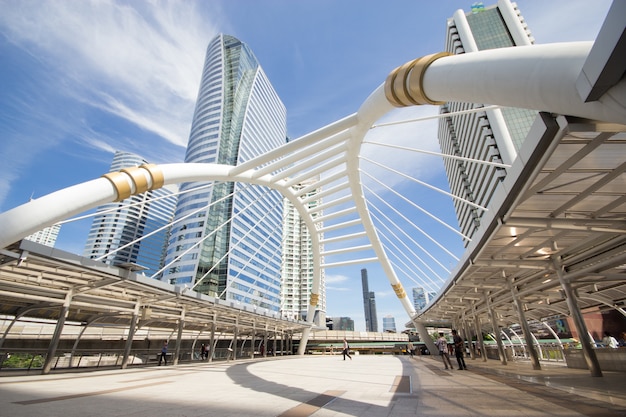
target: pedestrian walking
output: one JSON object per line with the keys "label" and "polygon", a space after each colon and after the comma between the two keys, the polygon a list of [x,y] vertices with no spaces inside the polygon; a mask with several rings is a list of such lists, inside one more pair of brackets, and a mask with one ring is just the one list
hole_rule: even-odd
{"label": "pedestrian walking", "polygon": [[346,339],[344,337],[343,342],[343,352],[342,350],[343,358],[344,362],[346,358],[346,356],[351,360],[352,358],[349,353],[349,345]]}
{"label": "pedestrian walking", "polygon": [[444,336],[444,333],[440,332],[439,337],[435,343],[439,350],[439,354],[442,358],[442,360],[446,370],[449,368],[454,369],[449,358],[448,351],[448,344],[447,340]]}

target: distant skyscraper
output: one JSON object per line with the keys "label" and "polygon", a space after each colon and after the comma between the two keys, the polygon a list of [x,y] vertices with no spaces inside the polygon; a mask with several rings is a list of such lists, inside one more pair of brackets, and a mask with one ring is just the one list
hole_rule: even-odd
{"label": "distant skyscraper", "polygon": [[361,269],[361,273],[363,292],[363,298],[365,318],[366,331],[371,332],[378,332],[378,326],[376,309],[375,296],[374,292],[370,292],[369,288],[367,270],[365,269]]}
{"label": "distant skyscraper", "polygon": [[335,317],[332,319],[333,327],[332,331],[333,330],[350,331],[354,331],[354,321],[349,317]]}
{"label": "distant skyscraper", "polygon": [[383,332],[393,332],[393,333],[397,332],[396,328],[395,319],[393,316],[389,315],[383,317]]}
{"label": "distant skyscraper", "polygon": [[[278,312],[280,308],[280,282],[282,219],[282,195],[276,191],[246,184],[225,182],[221,183],[186,183],[181,185],[181,194],[176,212],[176,219],[182,219],[173,229],[168,249],[164,279],[177,284],[189,283],[196,291],[229,300],[257,306]],[[185,161],[189,163],[213,163],[236,165],[278,147],[286,142],[286,110],[250,48],[235,37],[221,34],[209,43],[189,139]]]}
{"label": "distant skyscraper", "polygon": [[54,247],[60,230],[61,226],[56,224],[51,226],[47,227],[42,230],[28,236],[24,239],[45,245],[50,247]]}
{"label": "distant skyscraper", "polygon": [[[120,202],[110,203],[99,207],[93,220],[84,251],[83,256],[94,259],[104,256],[102,261],[111,265],[136,264],[146,268],[145,274],[150,275],[155,274],[163,264],[169,231],[176,203],[176,187],[167,186],[130,197]],[[119,151],[115,153],[109,172],[115,172],[125,168],[139,166],[148,162],[136,154]],[[131,244],[140,237],[144,239]],[[163,231],[155,232],[164,227]]]}
{"label": "distant skyscraper", "polygon": [[[440,119],[438,136],[442,153],[485,161],[510,163],[514,160],[538,112],[523,109],[503,108],[468,114],[454,115]],[[489,7],[473,6],[471,12],[466,14],[459,9],[447,23],[446,51],[455,54],[469,53],[482,50],[515,46],[531,45],[534,41],[517,7],[508,0],[498,0],[497,5]],[[445,159],[444,163],[450,185],[451,193],[484,207],[488,204],[498,183],[507,175],[504,169],[458,160]],[[479,226],[483,211],[456,200],[454,204],[461,232],[470,238]],[[476,103],[449,102],[441,106],[441,113],[445,114],[482,107],[486,105]]]}
{"label": "distant skyscraper", "polygon": [[412,290],[414,308],[418,312],[424,309],[428,302],[427,295],[423,287],[414,287]]}
{"label": "distant skyscraper", "polygon": [[[309,231],[294,205],[284,198],[283,219],[283,238],[282,243],[283,255],[281,273],[281,315],[288,318],[305,320],[309,304],[314,275],[314,267],[312,241]],[[320,295],[314,319],[314,323],[320,326],[324,326],[326,314],[326,296],[324,274],[322,270]],[[299,190],[314,183],[318,179],[313,179],[294,186],[295,189]],[[311,209],[321,204],[321,199],[313,199],[307,204],[307,208]],[[320,189],[314,189],[305,194],[302,198],[314,197]],[[322,211],[313,213],[313,218],[323,215]]]}

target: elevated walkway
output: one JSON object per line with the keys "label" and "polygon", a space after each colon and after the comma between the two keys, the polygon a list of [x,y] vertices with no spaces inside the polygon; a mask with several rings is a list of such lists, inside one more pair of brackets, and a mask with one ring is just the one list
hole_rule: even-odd
{"label": "elevated walkway", "polygon": [[468,371],[445,371],[438,358],[429,356],[355,355],[352,360],[343,360],[341,355],[311,356],[307,355],[270,359],[139,368],[83,373],[4,377],[0,379],[0,405],[3,414],[18,417],[37,415],[74,417],[79,416],[239,416],[325,417],[330,416],[389,417],[406,416],[622,416],[626,405],[626,386],[623,382],[624,373],[605,372],[604,378],[590,378],[587,371],[569,369],[562,366],[544,366],[542,371],[532,371],[530,364],[517,362],[504,366],[495,361],[467,360]]}

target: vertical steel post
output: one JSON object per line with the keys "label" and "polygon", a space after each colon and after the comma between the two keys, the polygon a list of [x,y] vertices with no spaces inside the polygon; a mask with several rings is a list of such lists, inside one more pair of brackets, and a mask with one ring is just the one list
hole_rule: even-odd
{"label": "vertical steel post", "polygon": [[560,257],[553,257],[552,261],[560,283],[564,291],[565,296],[569,311],[579,335],[584,357],[591,375],[595,377],[602,377],[603,375],[596,355],[591,343],[588,331],[578,304],[576,296],[570,282],[564,277],[564,266],[562,265]]}
{"label": "vertical steel post", "polygon": [[513,278],[508,281],[509,286],[518,315],[524,336],[527,350],[530,356],[532,366],[533,370],[541,370],[541,367],[537,352],[534,346],[532,338],[532,333],[526,319],[524,309],[517,292],[517,288],[514,284]]}
{"label": "vertical steel post", "polygon": [[139,314],[140,303],[137,302],[133,313],[131,318],[127,340],[125,346],[121,367],[121,369],[126,369],[127,367],[130,353],[135,332],[137,321]]}
{"label": "vertical steel post", "polygon": [[491,305],[491,301],[489,296],[490,295],[486,294],[486,300],[489,313],[491,320],[493,330],[496,340],[497,348],[501,364],[507,365],[506,351],[505,352],[500,333],[501,331],[500,327],[498,326],[496,312],[492,309]]}
{"label": "vertical steel post", "polygon": [[68,314],[72,299],[73,295],[73,289],[70,289],[66,295],[64,302],[61,308],[59,318],[57,322],[53,336],[49,345],[45,360],[43,365],[42,374],[48,374],[52,367],[52,361],[54,360],[56,352],[59,342],[64,326],[65,321]]}

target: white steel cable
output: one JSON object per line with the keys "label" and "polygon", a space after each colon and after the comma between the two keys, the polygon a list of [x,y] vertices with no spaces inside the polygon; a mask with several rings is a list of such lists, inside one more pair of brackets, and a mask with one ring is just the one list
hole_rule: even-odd
{"label": "white steel cable", "polygon": [[[428,278],[429,276],[421,267],[411,260],[405,252],[399,247],[395,244],[393,239],[389,238],[383,231],[379,230],[378,232],[380,236],[384,238],[390,245],[385,245],[385,242],[383,240],[383,246],[387,247],[391,246],[397,251],[393,251],[387,252],[392,254],[404,265],[408,268],[412,265],[416,269],[421,273],[424,278],[422,282],[430,281],[433,285],[437,285],[438,290],[445,281],[426,264],[425,265],[439,280],[439,284],[431,278]],[[420,258],[411,250],[407,247],[410,253],[414,255],[423,263],[425,262]],[[397,236],[390,229],[386,228],[391,234],[393,236],[397,239]],[[403,258],[407,260],[411,265],[407,265]]]}
{"label": "white steel cable", "polygon": [[[417,209],[418,210],[442,225],[451,231],[469,241],[472,241],[469,237],[465,235],[434,215],[417,204],[399,193],[369,174],[362,170],[359,170],[361,173],[370,178],[389,191]],[[372,190],[368,188],[369,191],[376,195]],[[365,187],[364,183],[362,187]]]}

